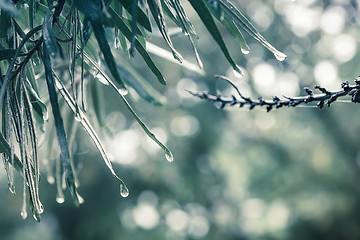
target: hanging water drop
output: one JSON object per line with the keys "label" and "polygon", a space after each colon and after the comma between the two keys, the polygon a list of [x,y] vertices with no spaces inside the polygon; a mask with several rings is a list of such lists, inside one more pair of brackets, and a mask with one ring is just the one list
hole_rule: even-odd
{"label": "hanging water drop", "polygon": [[38,205],[39,205],[38,212],[40,214],[42,214],[44,212],[44,208],[41,202],[39,200]]}
{"label": "hanging water drop", "polygon": [[81,114],[78,112],[77,111],[75,115],[75,119],[77,122],[81,122],[82,120]]}
{"label": "hanging water drop", "polygon": [[63,84],[59,83],[61,82],[57,80],[55,82],[56,87],[60,90],[63,89]]}
{"label": "hanging water drop", "polygon": [[114,47],[117,49],[119,49],[121,45],[119,37],[115,37],[114,42]]}
{"label": "hanging water drop", "polygon": [[15,187],[14,185],[9,183],[9,190],[12,194],[16,194]]}
{"label": "hanging water drop", "polygon": [[249,54],[250,50],[248,49],[241,48],[241,52],[246,55]]}
{"label": "hanging water drop", "polygon": [[120,94],[124,96],[128,94],[128,88],[127,90],[124,86],[123,88],[119,88],[118,91]]}
{"label": "hanging water drop", "polygon": [[285,60],[287,56],[283,53],[278,53],[274,54],[275,58],[279,61],[284,61]]}
{"label": "hanging water drop", "polygon": [[165,156],[167,160],[167,161],[172,162],[173,162],[173,156],[170,150],[165,150]]}
{"label": "hanging water drop", "polygon": [[65,200],[63,196],[57,196],[56,199],[56,201],[60,204],[64,203]]}
{"label": "hanging water drop", "polygon": [[123,184],[120,184],[120,195],[125,198],[126,197],[129,195],[129,191],[127,187]]}
{"label": "hanging water drop", "polygon": [[53,176],[49,175],[48,174],[47,179],[48,183],[50,184],[54,184],[55,182],[55,178]]}
{"label": "hanging water drop", "polygon": [[95,76],[95,78],[97,78],[101,83],[105,85],[109,85],[108,81],[107,81],[101,73],[97,73]]}
{"label": "hanging water drop", "polygon": [[37,222],[40,222],[40,216],[36,213],[35,214],[34,212],[33,217]]}
{"label": "hanging water drop", "polygon": [[43,116],[43,119],[45,122],[48,121],[48,113],[47,110]]}
{"label": "hanging water drop", "polygon": [[233,73],[236,78],[242,78],[244,75],[242,71],[241,70],[240,65],[239,67],[237,64],[236,69],[233,69]]}
{"label": "hanging water drop", "polygon": [[244,76],[243,73],[239,72],[235,70],[233,70],[233,73],[236,78],[242,78]]}
{"label": "hanging water drop", "polygon": [[26,209],[25,207],[25,209],[23,208],[21,212],[21,215],[22,219],[26,219],[28,215]]}
{"label": "hanging water drop", "polygon": [[[97,78],[97,76],[99,73],[99,72],[96,68],[92,68],[93,72],[92,70],[92,73],[91,73],[94,78]],[[84,59],[84,62],[88,64],[92,63],[88,61],[87,60],[87,59]]]}
{"label": "hanging water drop", "polygon": [[223,21],[225,16],[224,10],[223,12],[221,8],[220,10],[220,21]]}
{"label": "hanging water drop", "polygon": [[76,192],[79,203],[79,204],[83,204],[85,201],[83,197]]}

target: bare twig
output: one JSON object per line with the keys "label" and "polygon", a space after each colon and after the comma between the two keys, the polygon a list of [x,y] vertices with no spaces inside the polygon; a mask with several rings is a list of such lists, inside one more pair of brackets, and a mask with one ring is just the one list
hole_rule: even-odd
{"label": "bare twig", "polygon": [[268,112],[275,108],[277,109],[286,106],[291,107],[295,107],[301,104],[317,103],[317,108],[322,109],[326,105],[329,107],[332,103],[338,100],[338,98],[346,96],[351,96],[351,102],[356,103],[360,103],[360,76],[354,79],[355,85],[350,85],[348,81],[342,82],[340,90],[330,91],[323,87],[315,86],[315,90],[316,89],[322,93],[314,94],[310,88],[306,87],[305,90],[307,94],[306,96],[294,97],[290,97],[284,96],[282,100],[276,96],[271,99],[273,100],[265,100],[260,96],[256,101],[248,97],[244,97],[239,90],[231,80],[223,76],[215,76],[215,77],[223,79],[229,83],[237,92],[239,96],[237,97],[232,94],[232,98],[224,97],[219,93],[216,95],[212,95],[207,92],[195,92],[187,90],[192,95],[210,102],[216,103],[220,104],[219,108],[221,109],[228,105],[231,106],[239,105],[239,107],[243,107],[248,104],[250,110],[258,106],[265,106]]}

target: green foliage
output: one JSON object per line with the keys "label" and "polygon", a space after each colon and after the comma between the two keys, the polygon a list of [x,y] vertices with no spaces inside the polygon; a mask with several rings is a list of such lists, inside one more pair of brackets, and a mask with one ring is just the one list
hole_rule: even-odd
{"label": "green foliage", "polygon": [[[40,222],[40,214],[44,211],[39,196],[39,185],[40,177],[37,142],[39,131],[47,133],[48,149],[60,147],[60,158],[56,156],[55,163],[50,163],[50,168],[55,164],[58,195],[57,202],[63,202],[62,184],[63,178],[76,206],[82,201],[77,191],[78,184],[75,167],[71,152],[74,119],[80,123],[95,144],[109,170],[119,183],[121,195],[125,197],[129,194],[127,187],[115,172],[103,145],[87,115],[93,111],[98,123],[102,126],[100,98],[96,91],[92,91],[90,97],[93,106],[87,109],[85,83],[95,88],[93,81],[99,80],[111,86],[122,100],[125,106],[147,135],[163,150],[168,161],[173,161],[172,153],[144,123],[138,116],[128,102],[125,96],[130,88],[147,101],[156,105],[161,105],[160,95],[153,86],[132,68],[125,56],[135,56],[135,49],[161,84],[166,84],[164,77],[150,56],[146,45],[152,30],[151,21],[155,21],[157,27],[174,58],[181,63],[184,59],[175,48],[166,24],[166,16],[176,24],[187,37],[191,44],[200,68],[202,64],[193,39],[198,37],[179,0],[151,0],[147,1],[129,0],[104,1],[98,0],[59,0],[56,5],[52,5],[52,1],[15,1],[15,5],[11,2],[3,0],[0,4],[0,17],[1,21],[0,36],[0,72],[1,82],[0,103],[2,110],[2,130],[0,136],[0,146],[8,176],[10,189],[13,189],[11,170],[12,166],[21,173],[24,179],[24,195],[22,217],[26,217],[27,192],[30,196],[30,206],[36,220]],[[232,67],[237,71],[242,72],[231,56],[214,18],[222,24],[238,42],[245,55],[250,51],[241,31],[246,31],[249,35],[271,51],[278,60],[284,60],[286,56],[267,42],[239,10],[229,0],[188,0]],[[49,106],[51,106],[54,124],[47,123]],[[65,113],[64,101],[73,114],[69,119]],[[125,57],[119,57],[120,53],[113,54],[120,44]],[[46,78],[48,93],[43,93],[43,83]],[[55,131],[57,138],[57,144],[52,141]],[[110,46],[114,43],[116,49]],[[58,92],[62,98],[58,99]]]}

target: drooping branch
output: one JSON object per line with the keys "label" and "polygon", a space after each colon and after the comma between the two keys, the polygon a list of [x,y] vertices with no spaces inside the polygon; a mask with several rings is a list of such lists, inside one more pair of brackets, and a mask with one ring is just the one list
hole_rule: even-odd
{"label": "drooping branch", "polygon": [[220,104],[219,108],[221,109],[228,105],[229,106],[236,106],[243,107],[248,105],[250,110],[258,106],[265,106],[268,112],[275,108],[277,109],[286,106],[291,107],[295,107],[302,104],[316,103],[318,108],[321,109],[326,105],[329,107],[332,103],[336,101],[340,98],[346,96],[351,96],[351,102],[360,103],[360,76],[354,79],[355,84],[351,86],[348,81],[341,82],[341,90],[330,91],[323,87],[319,86],[315,86],[315,89],[319,91],[319,94],[314,94],[313,90],[307,87],[304,88],[307,94],[306,96],[292,97],[283,96],[283,100],[276,96],[269,100],[265,100],[261,97],[255,100],[248,97],[244,97],[239,90],[231,80],[223,76],[216,75],[215,77],[223,79],[229,83],[237,92],[239,96],[237,97],[233,95],[230,98],[222,96],[220,92],[215,95],[212,95],[205,91],[200,93],[187,90],[187,91],[194,96],[207,101]]}

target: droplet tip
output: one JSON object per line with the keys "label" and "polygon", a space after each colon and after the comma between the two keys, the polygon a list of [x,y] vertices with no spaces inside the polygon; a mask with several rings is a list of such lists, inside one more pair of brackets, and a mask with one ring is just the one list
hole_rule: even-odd
{"label": "droplet tip", "polygon": [[275,58],[279,61],[283,61],[288,57],[283,53],[277,53],[279,54],[274,54]]}
{"label": "droplet tip", "polygon": [[52,176],[47,176],[47,180],[49,184],[54,184],[55,182],[55,178]]}
{"label": "droplet tip", "polygon": [[24,221],[26,219],[28,215],[26,210],[22,210],[21,212],[21,216]]}
{"label": "droplet tip", "polygon": [[129,91],[127,91],[129,90],[124,87],[118,89],[119,94],[123,95],[123,96],[127,95]]}
{"label": "droplet tip", "polygon": [[57,196],[56,201],[60,204],[64,203],[65,200],[64,197],[58,197]]}
{"label": "droplet tip", "polygon": [[241,52],[245,55],[249,54],[250,50],[248,49],[241,48]]}
{"label": "droplet tip", "polygon": [[129,196],[129,192],[121,192],[120,195],[125,198]]}
{"label": "droplet tip", "polygon": [[120,184],[120,195],[125,198],[129,196],[129,191],[127,187],[123,184]]}
{"label": "droplet tip", "polygon": [[165,154],[165,156],[168,162],[173,162],[174,158],[173,160],[173,156],[171,152],[169,151],[168,150]]}

